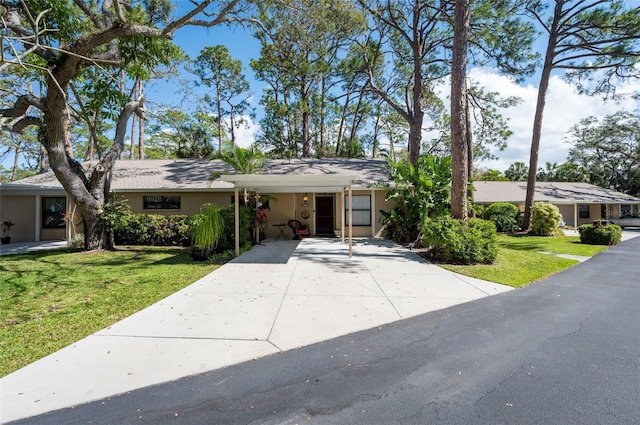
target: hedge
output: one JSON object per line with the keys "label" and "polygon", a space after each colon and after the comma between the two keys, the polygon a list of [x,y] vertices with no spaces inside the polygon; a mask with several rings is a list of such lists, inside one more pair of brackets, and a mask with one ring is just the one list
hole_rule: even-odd
{"label": "hedge", "polygon": [[[113,224],[115,241],[116,244],[125,245],[187,246],[191,244],[191,235],[189,227],[190,218],[185,215],[174,215],[168,216],[126,212],[117,218]],[[228,205],[220,209],[224,222],[224,230],[216,249],[216,253],[235,249],[235,233],[234,218],[235,212],[234,205]],[[241,206],[240,211],[240,246],[244,251],[251,242],[251,235],[250,231],[251,221],[251,214],[248,206]]]}
{"label": "hedge", "polygon": [[447,263],[460,264],[474,264],[478,263],[489,264],[494,262],[498,253],[498,246],[495,225],[489,221],[478,219],[470,219],[465,222],[447,216],[434,219],[427,219],[422,227],[422,244],[428,246],[435,260]]}

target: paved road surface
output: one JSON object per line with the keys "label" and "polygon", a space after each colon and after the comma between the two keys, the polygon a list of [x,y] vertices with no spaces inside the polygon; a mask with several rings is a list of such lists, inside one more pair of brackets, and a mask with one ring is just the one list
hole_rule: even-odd
{"label": "paved road surface", "polygon": [[333,424],[582,424],[640,424],[640,237],[598,255],[583,264],[521,290],[487,298],[297,350],[93,403],[20,422],[38,424]]}

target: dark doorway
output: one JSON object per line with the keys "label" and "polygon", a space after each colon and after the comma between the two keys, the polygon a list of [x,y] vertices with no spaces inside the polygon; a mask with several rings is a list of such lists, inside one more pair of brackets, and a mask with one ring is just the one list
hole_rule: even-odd
{"label": "dark doorway", "polygon": [[316,196],[316,234],[321,235],[334,235],[333,229],[334,213],[334,196]]}

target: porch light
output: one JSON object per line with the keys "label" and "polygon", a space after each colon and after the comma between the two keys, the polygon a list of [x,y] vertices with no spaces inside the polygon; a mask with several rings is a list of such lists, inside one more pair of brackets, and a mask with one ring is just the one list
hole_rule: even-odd
{"label": "porch light", "polygon": [[309,206],[308,199],[308,195],[306,192],[305,195],[303,197],[303,201],[302,205],[303,207],[307,207]]}

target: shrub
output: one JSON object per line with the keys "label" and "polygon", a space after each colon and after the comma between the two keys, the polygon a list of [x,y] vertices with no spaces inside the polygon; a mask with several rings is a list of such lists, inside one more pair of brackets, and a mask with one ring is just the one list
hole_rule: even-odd
{"label": "shrub", "polygon": [[498,251],[495,225],[489,221],[477,219],[470,219],[465,222],[446,216],[434,219],[427,219],[422,227],[422,241],[425,246],[429,246],[435,259],[442,262],[460,264],[493,263],[497,256]]}
{"label": "shrub", "polygon": [[[183,215],[174,215],[168,216],[145,214],[139,214],[128,212],[118,217],[113,224],[115,243],[123,245],[145,245],[168,246],[189,246],[191,241],[191,235],[188,221],[194,219]],[[220,208],[220,213],[224,221],[223,231],[219,239],[215,252],[235,251],[234,205],[229,205]],[[251,213],[248,206],[240,206],[240,247],[242,251],[251,247]]]}
{"label": "shrub", "polygon": [[562,234],[559,228],[561,220],[561,215],[558,208],[554,205],[544,202],[536,202],[532,208],[531,226],[530,235],[549,236]]}
{"label": "shrub", "polygon": [[[219,241],[217,251],[235,250],[235,208],[233,204],[222,208],[220,211],[224,221],[224,229]],[[251,208],[246,205],[239,207],[240,229],[240,246],[241,250],[245,250],[248,244],[250,248],[252,238],[251,235]]]}
{"label": "shrub", "polygon": [[581,243],[595,245],[616,245],[620,243],[622,234],[622,231],[620,226],[612,224],[601,226],[586,225],[579,226],[578,231],[580,235],[580,239]]}
{"label": "shrub", "polygon": [[498,202],[491,205],[485,209],[483,217],[487,220],[493,222],[498,232],[503,232],[512,233],[518,230],[518,219],[520,215],[520,210],[516,205],[506,202]]}
{"label": "shrub", "polygon": [[127,213],[120,218],[113,226],[115,239],[116,244],[133,245],[185,246],[188,246],[190,238],[188,226],[186,222],[188,216],[182,215],[165,216],[145,214]]}

